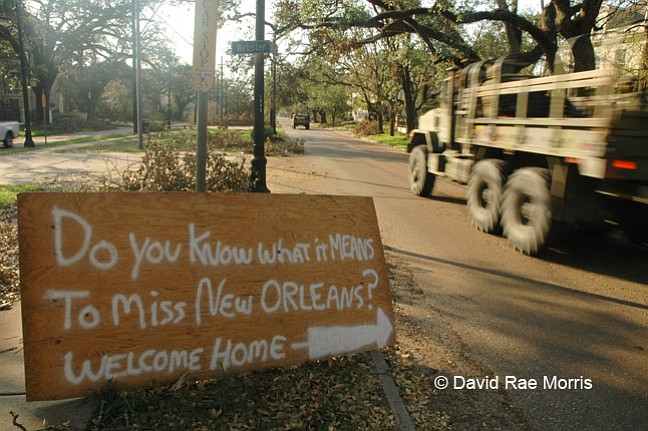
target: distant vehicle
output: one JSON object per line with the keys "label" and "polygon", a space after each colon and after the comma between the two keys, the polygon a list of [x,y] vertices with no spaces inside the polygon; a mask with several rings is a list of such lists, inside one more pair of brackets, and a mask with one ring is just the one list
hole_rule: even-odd
{"label": "distant vehicle", "polygon": [[293,129],[294,129],[298,126],[304,126],[306,130],[307,129],[310,129],[310,119],[309,115],[305,114],[297,114],[293,115]]}
{"label": "distant vehicle", "polygon": [[5,121],[0,123],[0,138],[4,143],[5,148],[11,148],[13,145],[13,139],[19,136],[20,131],[20,127],[18,122],[12,121]]}

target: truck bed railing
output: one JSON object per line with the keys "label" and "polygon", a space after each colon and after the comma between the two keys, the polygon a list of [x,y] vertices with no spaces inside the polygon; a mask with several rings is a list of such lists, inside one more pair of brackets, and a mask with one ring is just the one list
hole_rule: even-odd
{"label": "truck bed railing", "polygon": [[[525,123],[528,118],[571,118],[581,120],[585,118],[600,118],[610,120],[614,106],[615,100],[622,99],[625,95],[609,97],[614,95],[614,76],[612,70],[596,70],[569,74],[535,78],[525,78],[508,82],[496,83],[503,78],[499,76],[494,79],[481,85],[474,91],[467,92],[459,97],[460,103],[468,106],[475,104],[475,109],[467,111],[474,112],[474,122],[482,122],[486,118],[515,117],[519,123]],[[590,121],[572,121],[573,127],[590,127]],[[550,121],[544,123],[548,126],[563,126]],[[594,127],[601,127],[597,121]]]}

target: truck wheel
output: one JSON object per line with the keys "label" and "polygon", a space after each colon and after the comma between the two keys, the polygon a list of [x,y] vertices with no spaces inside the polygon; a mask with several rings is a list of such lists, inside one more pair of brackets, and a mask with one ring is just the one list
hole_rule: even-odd
{"label": "truck wheel", "polygon": [[7,133],[4,140],[4,146],[7,148],[11,148],[13,145],[13,137],[12,133]]}
{"label": "truck wheel", "polygon": [[418,196],[426,196],[431,193],[435,182],[435,175],[428,172],[427,169],[427,163],[428,151],[426,145],[419,145],[414,147],[409,157],[410,182],[410,186],[412,193]]}
{"label": "truck wheel", "polygon": [[518,250],[528,255],[534,255],[546,244],[551,225],[551,201],[549,185],[550,181],[550,175],[548,169],[532,168],[522,168],[513,173],[508,180],[504,189],[502,197],[502,205],[501,222],[504,234],[510,244]]}
{"label": "truck wheel", "polygon": [[468,182],[467,203],[472,225],[482,232],[491,233],[498,231],[500,227],[499,222],[502,190],[506,180],[508,166],[506,162],[502,160],[492,159],[486,159],[476,163],[472,171]]}

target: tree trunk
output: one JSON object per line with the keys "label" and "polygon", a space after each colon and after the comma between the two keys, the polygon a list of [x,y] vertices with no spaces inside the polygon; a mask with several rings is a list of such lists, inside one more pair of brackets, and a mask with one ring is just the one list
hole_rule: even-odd
{"label": "tree trunk", "polygon": [[575,38],[570,39],[570,43],[574,59],[574,72],[586,71],[595,69],[596,64],[594,48],[591,39],[588,35],[582,35]]}
{"label": "tree trunk", "polygon": [[94,120],[96,117],[96,109],[98,102],[98,97],[91,93],[89,98],[88,96],[88,98],[86,110],[87,110],[87,120]]}
{"label": "tree trunk", "polygon": [[[504,22],[504,26],[508,44],[508,50],[509,54],[516,54],[521,51],[522,39],[522,31],[517,27],[508,22]],[[518,12],[518,1],[514,0],[510,1],[510,8],[505,0],[498,0],[498,6],[500,9],[509,10],[516,15]]]}
{"label": "tree trunk", "polygon": [[405,110],[406,124],[406,131],[409,135],[410,131],[416,128],[416,109],[415,102],[413,98],[411,76],[409,66],[400,67],[401,86],[403,90],[403,101]]}

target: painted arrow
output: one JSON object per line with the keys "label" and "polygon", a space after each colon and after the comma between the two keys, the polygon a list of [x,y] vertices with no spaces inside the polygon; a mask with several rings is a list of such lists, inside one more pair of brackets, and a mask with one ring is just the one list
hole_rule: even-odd
{"label": "painted arrow", "polygon": [[375,344],[380,348],[384,347],[387,343],[394,329],[390,320],[380,307],[377,311],[377,319],[375,325],[369,324],[354,326],[346,326],[312,327],[308,328],[308,341],[292,343],[291,346],[293,350],[304,349],[308,349],[310,359],[316,359],[328,356],[333,356],[358,350],[366,346]]}

